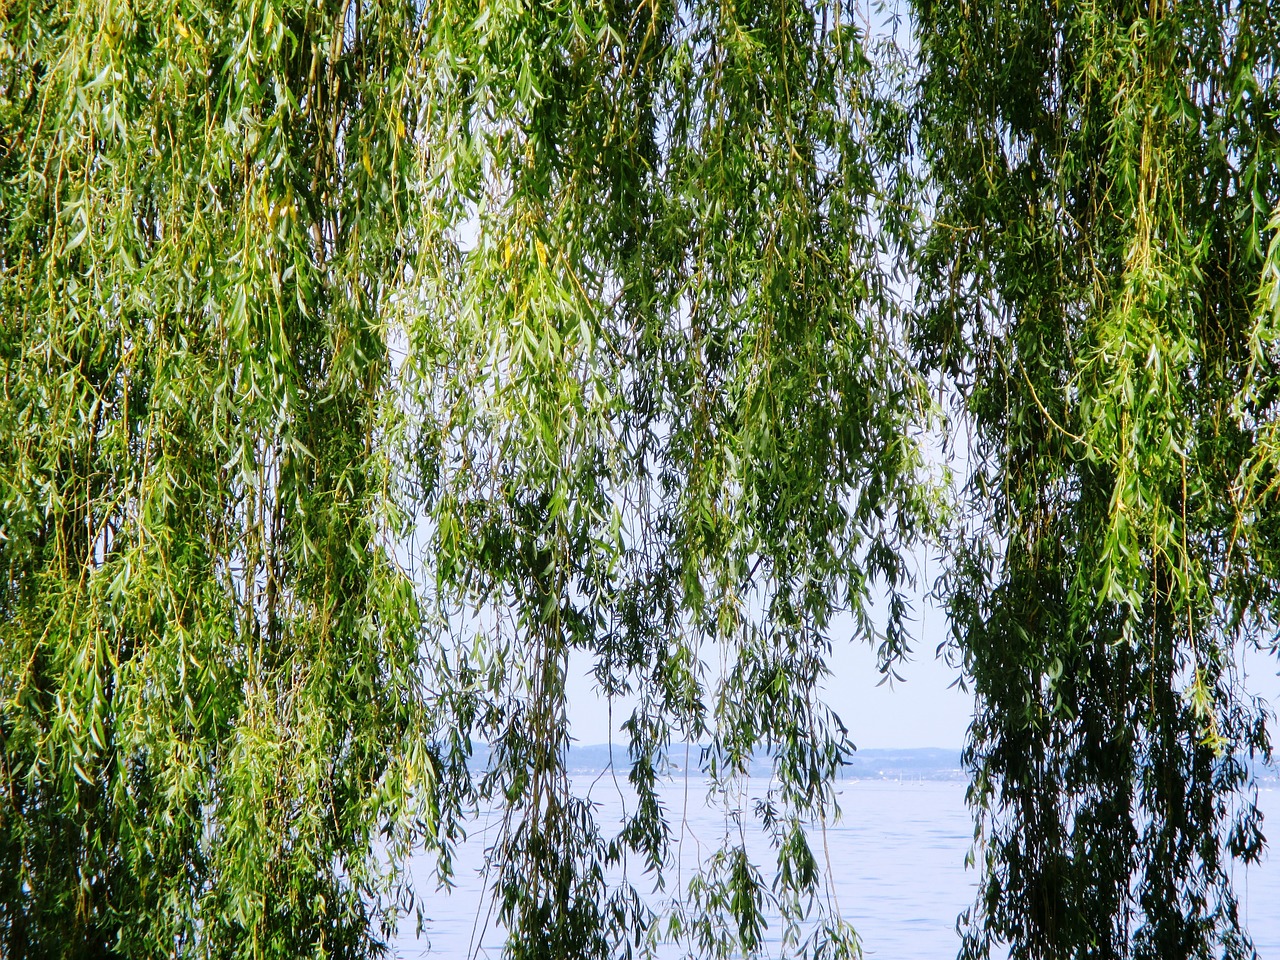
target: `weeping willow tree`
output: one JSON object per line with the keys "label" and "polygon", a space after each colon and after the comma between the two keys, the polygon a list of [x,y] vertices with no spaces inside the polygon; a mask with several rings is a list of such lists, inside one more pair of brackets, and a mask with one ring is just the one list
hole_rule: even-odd
{"label": "weeping willow tree", "polygon": [[[892,595],[884,657],[904,652],[903,550],[932,519],[915,439],[928,402],[899,350],[877,244],[876,178],[902,117],[878,107],[863,38],[839,4],[382,3],[16,1],[0,13],[0,358],[0,951],[7,956],[350,956],[370,954],[412,897],[400,871],[409,849],[438,835],[442,873],[474,807],[497,802],[509,812],[491,859],[512,956],[603,956],[673,939],[700,956],[760,953],[769,910],[784,917],[787,952],[850,956],[857,944],[825,884],[818,831],[834,809],[832,782],[851,744],[819,697],[837,612],[853,610],[866,637],[872,589]],[[635,794],[624,823],[602,825],[566,776],[566,673],[573,650],[587,656],[605,693],[633,697],[622,771]],[[690,877],[680,876],[673,824],[656,791],[674,743],[706,743],[700,762],[727,809],[757,817],[775,845],[770,862],[752,862],[740,819]],[[773,758],[772,788],[745,812],[744,774],[756,754]],[[467,762],[476,737],[491,744],[488,772],[475,780]],[[648,895],[654,882],[673,884],[670,901]]]}
{"label": "weeping willow tree", "polygon": [[[838,612],[852,611],[867,638],[872,588],[889,590],[891,617],[880,637],[886,659],[904,653],[904,551],[934,519],[916,440],[929,405],[894,336],[894,304],[877,241],[879,222],[895,211],[876,202],[883,165],[900,147],[902,113],[881,102],[862,34],[839,3],[637,4],[558,2],[527,10],[522,4],[437,4],[425,16],[432,114],[423,141],[429,243],[418,266],[417,319],[409,326],[403,393],[411,410],[428,591],[451,626],[435,684],[449,704],[441,715],[442,836],[455,804],[501,802],[508,813],[490,856],[512,957],[614,956],[672,939],[694,956],[756,955],[765,949],[765,914],[780,915],[788,954],[850,956],[857,946],[824,879],[820,829],[835,807],[832,782],[851,746],[845,729],[819,698]],[[602,824],[566,774],[566,676],[573,656],[591,663],[600,689],[628,703],[618,771],[632,797],[622,823]],[[656,792],[672,758],[684,765],[686,743],[732,817],[691,876],[678,874],[679,832]],[[769,792],[744,811],[744,779],[753,756],[771,758]],[[755,816],[775,847],[766,864],[751,861],[742,820]],[[463,763],[471,736],[490,744],[489,771],[475,784]]]}
{"label": "weeping willow tree", "polygon": [[370,955],[404,896],[396,866],[428,830],[431,781],[416,595],[390,551],[402,527],[385,436],[394,425],[386,328],[389,292],[412,254],[414,131],[422,104],[414,84],[413,3],[243,3],[19,1],[0,6],[0,806],[0,953],[7,957],[269,957]]}
{"label": "weeping willow tree", "polygon": [[[820,843],[850,735],[820,695],[843,616],[891,662],[907,653],[907,555],[946,520],[919,448],[933,415],[924,380],[936,376],[972,431],[968,495],[941,590],[979,701],[968,756],[984,886],[964,946],[974,958],[1005,941],[1016,958],[1251,956],[1230,883],[1233,859],[1256,859],[1262,839],[1245,760],[1269,752],[1264,717],[1235,676],[1238,649],[1274,634],[1280,554],[1280,255],[1268,220],[1280,192],[1276,15],[1265,3],[915,4],[921,85],[910,130],[898,58],[877,55],[845,5],[833,2],[522,2],[13,0],[0,7],[0,946],[5,957],[376,955],[397,919],[431,893],[408,888],[403,862],[416,845],[431,845],[446,880],[471,811],[495,805],[506,814],[489,856],[495,897],[511,957],[594,957],[647,952],[666,939],[695,956],[760,955],[776,915],[787,954],[853,956]],[[566,772],[568,672],[582,661],[625,715],[616,778],[627,783],[623,821],[606,824]],[[726,827],[690,873],[658,786],[691,743]],[[919,176],[931,223],[924,246],[885,249],[914,230]],[[746,772],[763,755],[773,769],[766,793],[748,798]],[[920,311],[907,319],[896,302],[919,270]],[[763,863],[747,851],[752,818],[773,844]],[[887,623],[868,613],[883,591]]]}
{"label": "weeping willow tree", "polygon": [[971,427],[968,532],[957,536],[943,589],[979,702],[967,754],[984,887],[968,923],[964,955],[983,958],[1001,942],[1014,958],[1254,956],[1232,887],[1233,863],[1258,859],[1262,838],[1247,761],[1270,754],[1264,715],[1237,675],[1240,649],[1275,637],[1277,605],[1277,344],[1273,207],[1280,198],[1280,8],[1265,2],[966,3],[926,0],[915,4],[923,79],[918,102],[936,216],[922,260],[921,316],[914,341],[924,365],[949,379]]}

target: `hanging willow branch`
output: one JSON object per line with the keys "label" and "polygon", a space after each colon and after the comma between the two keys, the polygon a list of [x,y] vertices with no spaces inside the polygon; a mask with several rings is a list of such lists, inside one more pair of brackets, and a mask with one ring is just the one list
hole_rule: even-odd
{"label": "hanging willow branch", "polygon": [[[509,816],[492,854],[511,956],[614,955],[670,936],[697,956],[755,955],[764,950],[764,915],[779,912],[789,953],[849,955],[855,942],[816,863],[817,832],[835,808],[832,784],[850,747],[845,728],[820,702],[836,614],[852,609],[868,636],[868,594],[877,581],[894,592],[908,580],[902,551],[934,521],[916,441],[928,401],[892,337],[894,304],[875,244],[879,163],[889,138],[872,102],[873,77],[860,34],[837,3],[611,4],[559,2],[528,13],[517,5],[443,4],[425,18],[438,95],[427,137],[432,215],[442,237],[474,214],[475,244],[444,243],[420,265],[422,317],[411,329],[409,396],[422,421],[432,585],[456,627],[455,651],[440,671],[472,683],[449,727],[489,742],[491,771],[477,786],[476,802],[505,802]],[[757,812],[777,858],[754,865],[731,818],[697,873],[664,902],[646,895],[655,877],[674,877],[676,846],[657,792],[673,744],[706,743],[700,762],[718,799],[737,809],[752,756],[769,756],[775,779]],[[621,824],[598,823],[566,774],[565,674],[575,650],[592,659],[600,687],[636,703],[624,722],[632,805]],[[887,637],[889,656],[904,649],[900,602]],[[455,761],[452,796],[467,795],[470,775]]]}
{"label": "hanging willow branch", "polygon": [[[893,302],[878,246],[877,178],[903,124],[882,118],[863,38],[838,4],[378,3],[26,3],[8,9],[0,61],[3,399],[1,403],[0,943],[7,955],[366,955],[412,897],[399,871],[412,845],[438,833],[442,873],[474,807],[496,801],[508,812],[492,861],[512,956],[602,956],[674,939],[702,956],[762,951],[768,910],[780,913],[788,952],[850,955],[857,947],[813,854],[849,739],[819,698],[838,613],[851,610],[869,638],[868,596],[881,583],[892,597],[884,657],[905,655],[904,551],[934,520],[915,439],[928,402],[894,338]],[[702,765],[725,804],[737,808],[751,758],[769,755],[776,777],[755,812],[777,848],[773,863],[753,864],[735,827],[668,903],[642,897],[641,874],[669,877],[677,855],[656,789],[673,741],[706,742]],[[588,656],[606,693],[631,696],[626,773],[637,799],[624,823],[603,825],[566,776],[566,672],[575,650]],[[490,768],[477,780],[467,763],[477,737],[489,743]]]}
{"label": "hanging willow branch", "polygon": [[1263,346],[1275,321],[1255,310],[1271,207],[1280,196],[1277,63],[1280,19],[1266,3],[963,5],[916,3],[924,73],[918,106],[940,220],[978,228],[961,241],[952,230],[935,230],[926,249],[917,348],[951,377],[977,434],[969,527],[956,537],[943,589],[979,702],[968,751],[984,888],[970,919],[965,955],[984,956],[1002,941],[1016,958],[1253,956],[1231,884],[1233,859],[1256,860],[1263,840],[1250,788],[1249,759],[1270,756],[1264,716],[1235,673],[1241,647],[1274,635],[1277,609],[1272,501],[1275,353]]}
{"label": "hanging willow branch", "polygon": [[399,865],[424,835],[432,785],[417,650],[422,632],[413,590],[387,548],[397,529],[390,458],[380,438],[394,413],[384,316],[388,292],[411,251],[414,93],[413,4],[269,3],[11,3],[0,26],[0,609],[0,954],[11,957],[371,955],[403,898]]}

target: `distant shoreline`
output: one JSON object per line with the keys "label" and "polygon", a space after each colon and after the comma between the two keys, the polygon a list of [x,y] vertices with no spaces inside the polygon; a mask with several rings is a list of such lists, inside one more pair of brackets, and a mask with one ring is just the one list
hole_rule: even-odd
{"label": "distant shoreline", "polygon": [[[841,779],[898,781],[967,781],[969,777],[960,760],[961,750],[927,747],[923,748],[889,749],[858,749],[844,766]],[[567,760],[567,772],[571,775],[585,776],[599,774],[610,769],[610,756],[614,771],[623,772],[629,768],[629,759],[626,744],[571,745]],[[753,777],[770,777],[773,771],[768,754],[761,753],[753,760],[748,774]],[[1260,782],[1280,781],[1280,768],[1254,763],[1253,768],[1255,779]],[[672,776],[683,776],[684,771],[680,764],[684,754],[683,746],[671,748],[668,754],[671,765],[667,772]],[[470,764],[478,772],[487,766],[488,748],[486,744],[477,742]],[[689,745],[691,766],[698,764],[701,747]]]}

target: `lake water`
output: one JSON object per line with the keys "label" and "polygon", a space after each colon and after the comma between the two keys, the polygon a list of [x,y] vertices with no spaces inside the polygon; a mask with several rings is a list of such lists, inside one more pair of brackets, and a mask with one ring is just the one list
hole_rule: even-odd
{"label": "lake water", "polygon": [[[958,780],[848,780],[839,786],[843,818],[826,830],[839,906],[860,934],[867,960],[952,960],[959,950],[956,916],[970,904],[976,891],[976,873],[963,865],[973,835],[970,814],[964,803],[965,783]],[[456,886],[452,892],[427,895],[429,945],[409,931],[394,944],[401,960],[424,958],[500,957],[503,932],[485,921],[488,908],[484,882],[479,873],[485,848],[496,838],[497,818],[480,818],[457,859]],[[1242,912],[1262,960],[1280,960],[1280,853],[1273,853],[1268,861],[1248,871],[1240,869],[1236,879]],[[663,802],[670,812],[684,810],[682,862],[690,865],[716,845],[726,826],[723,809],[705,805],[703,788],[680,781],[665,788]],[[575,791],[599,803],[597,818],[606,823],[619,816],[623,800],[608,778],[575,777]],[[1274,836],[1280,836],[1280,785],[1271,780],[1260,785],[1260,803]],[[433,889],[432,861],[425,857],[413,863],[416,884],[421,892]],[[764,794],[767,780],[747,783],[747,799]],[[757,835],[757,862],[763,862],[767,844]]]}

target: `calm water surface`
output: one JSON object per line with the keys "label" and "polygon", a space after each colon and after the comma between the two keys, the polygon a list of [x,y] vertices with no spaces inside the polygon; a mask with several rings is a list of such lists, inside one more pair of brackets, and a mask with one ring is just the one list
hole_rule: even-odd
{"label": "calm water surface", "polygon": [[[964,803],[965,783],[957,781],[910,781],[860,780],[840,784],[841,822],[826,831],[840,908],[860,934],[868,960],[952,960],[959,951],[956,917],[973,901],[977,874],[963,865],[972,837],[971,817]],[[394,944],[402,960],[501,956],[502,933],[490,919],[482,870],[484,849],[496,839],[497,818],[480,819],[457,859],[456,886],[450,894],[437,893],[427,898],[428,925],[422,940],[409,931]],[[1280,959],[1280,855],[1273,852],[1268,862],[1247,872],[1241,869],[1236,877],[1241,908],[1262,960]],[[716,847],[728,823],[723,808],[706,804],[701,784],[678,782],[667,787],[662,800],[673,816],[686,812],[676,831],[683,834],[682,862],[688,868]],[[575,778],[575,790],[600,803],[597,814],[601,822],[617,820],[624,800],[609,778]],[[1273,836],[1280,836],[1280,790],[1273,781],[1260,788],[1260,802]],[[433,889],[432,860],[423,856],[412,865],[419,891]],[[760,863],[769,847],[759,835],[748,838]],[[764,795],[766,780],[748,782],[746,799]]]}

